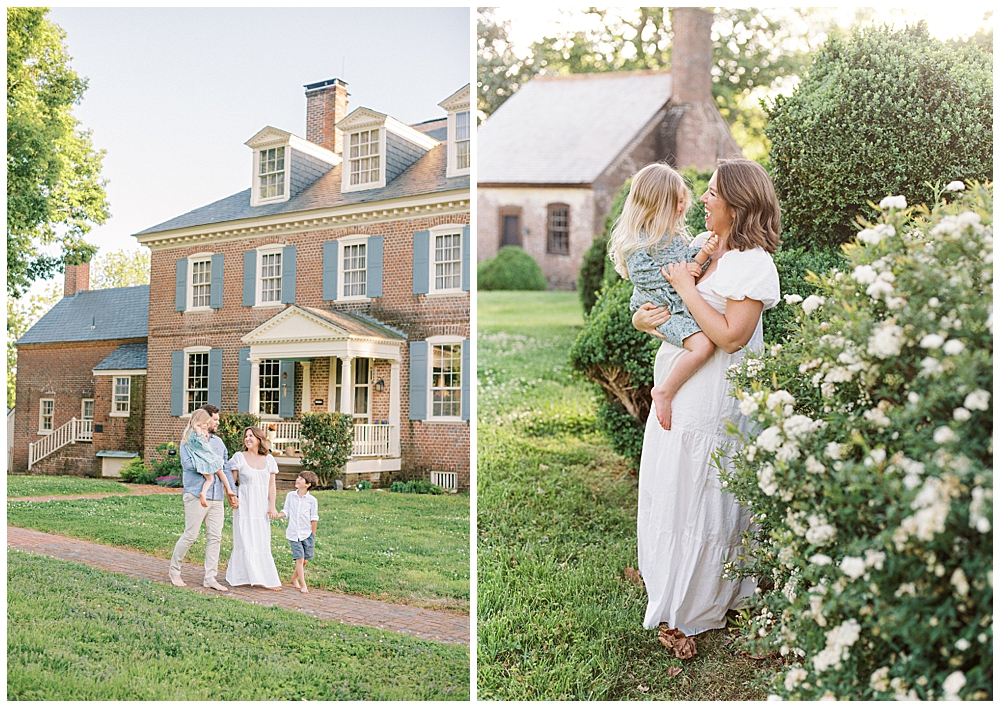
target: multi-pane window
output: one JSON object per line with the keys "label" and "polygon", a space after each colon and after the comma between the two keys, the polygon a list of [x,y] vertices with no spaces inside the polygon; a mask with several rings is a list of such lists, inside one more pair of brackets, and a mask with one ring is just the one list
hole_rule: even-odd
{"label": "multi-pane window", "polygon": [[186,383],[186,413],[191,413],[208,402],[209,364],[209,352],[188,353],[188,361]]}
{"label": "multi-pane window", "polygon": [[461,345],[457,344],[433,345],[431,393],[433,417],[459,417],[461,413]]}
{"label": "multi-pane window", "polygon": [[259,368],[259,391],[260,411],[261,415],[279,415],[280,387],[280,361],[275,359],[269,359],[260,361]]}
{"label": "multi-pane window", "polygon": [[379,145],[379,128],[350,134],[349,146],[350,185],[356,185],[379,181],[380,168]]}
{"label": "multi-pane window", "polygon": [[553,204],[548,206],[548,230],[547,249],[548,253],[569,255],[569,206],[564,204]]}
{"label": "multi-pane window", "polygon": [[211,285],[211,259],[192,261],[191,272],[191,293],[192,297],[191,304],[191,308],[210,307]]}
{"label": "multi-pane window", "polygon": [[81,403],[81,418],[84,420],[93,420],[94,416],[94,399],[83,399]]}
{"label": "multi-pane window", "polygon": [[[114,377],[112,411],[112,415],[128,415],[130,411],[130,386],[131,378],[127,376],[121,377]],[[207,402],[207,352],[205,358],[206,398],[204,402]]]}
{"label": "multi-pane window", "polygon": [[470,112],[458,112],[455,117],[456,121],[456,168],[460,170],[470,168],[471,162],[470,117]]}
{"label": "multi-pane window", "polygon": [[434,290],[438,291],[445,290],[456,290],[462,287],[461,277],[462,276],[461,233],[435,235],[434,250]]}
{"label": "multi-pane window", "polygon": [[350,297],[365,296],[367,292],[366,275],[366,243],[346,244],[343,250],[343,297]]}
{"label": "multi-pane window", "polygon": [[355,417],[360,417],[367,418],[369,414],[370,384],[370,376],[371,370],[370,359],[364,358],[359,358],[354,360],[354,406],[353,413]]}
{"label": "multi-pane window", "polygon": [[54,407],[54,399],[40,399],[39,422],[39,432],[51,432],[53,429]]}
{"label": "multi-pane window", "polygon": [[284,194],[285,147],[278,147],[260,151],[259,187],[260,199],[266,199],[285,195]]}
{"label": "multi-pane window", "polygon": [[281,302],[281,262],[282,256],[281,252],[261,254],[260,282],[261,294],[260,303]]}

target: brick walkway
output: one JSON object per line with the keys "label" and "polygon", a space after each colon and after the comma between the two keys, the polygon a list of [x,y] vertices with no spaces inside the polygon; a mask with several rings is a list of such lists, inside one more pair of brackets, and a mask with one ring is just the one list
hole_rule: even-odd
{"label": "brick walkway", "polygon": [[[322,619],[334,620],[353,625],[366,626],[446,643],[469,645],[470,639],[470,621],[468,616],[456,613],[419,608],[315,589],[304,595],[289,585],[279,592],[258,588],[236,587],[226,594],[202,588],[203,565],[184,563],[181,575],[191,590],[205,594],[231,597],[256,604],[300,611]],[[15,549],[82,563],[101,569],[155,582],[170,584],[167,575],[169,561],[138,552],[11,526],[7,526],[7,546]]]}

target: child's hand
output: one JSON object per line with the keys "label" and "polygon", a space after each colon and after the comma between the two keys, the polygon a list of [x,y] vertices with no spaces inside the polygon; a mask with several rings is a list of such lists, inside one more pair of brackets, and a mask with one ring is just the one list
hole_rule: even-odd
{"label": "child's hand", "polygon": [[701,250],[710,255],[715,252],[717,248],[719,243],[719,239],[718,235],[713,232],[711,236],[704,245]]}
{"label": "child's hand", "polygon": [[686,262],[687,267],[689,272],[697,279],[702,275],[703,271],[702,266],[694,262]]}

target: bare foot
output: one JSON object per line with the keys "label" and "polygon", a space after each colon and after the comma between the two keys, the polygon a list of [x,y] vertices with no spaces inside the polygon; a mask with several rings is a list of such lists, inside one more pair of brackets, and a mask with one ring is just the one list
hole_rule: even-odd
{"label": "bare foot", "polygon": [[296,588],[300,588],[299,579],[296,577],[292,579],[292,585]]}
{"label": "bare foot", "polygon": [[199,495],[201,506],[206,507],[208,506],[205,494],[203,493]]}
{"label": "bare foot", "polygon": [[691,658],[698,654],[695,642],[693,638],[687,636],[679,630],[670,628],[666,623],[662,623],[659,628],[658,639],[663,646],[674,651],[675,657],[683,660]]}
{"label": "bare foot", "polygon": [[654,387],[651,391],[652,398],[655,408],[657,419],[663,429],[666,430],[671,430],[672,399],[665,396],[664,392]]}
{"label": "bare foot", "polygon": [[270,591],[280,591],[283,589],[281,585],[274,587],[269,587],[265,586],[265,590],[266,589]]}
{"label": "bare foot", "polygon": [[300,587],[300,592],[303,593],[309,593],[309,592],[308,588],[303,585],[303,586]]}

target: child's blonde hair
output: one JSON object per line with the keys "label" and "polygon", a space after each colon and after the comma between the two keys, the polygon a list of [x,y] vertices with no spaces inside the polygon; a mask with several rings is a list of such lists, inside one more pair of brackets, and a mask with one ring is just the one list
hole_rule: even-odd
{"label": "child's blonde hair", "polygon": [[608,246],[608,253],[617,272],[625,279],[630,279],[625,261],[633,252],[659,244],[663,239],[667,243],[684,229],[684,215],[692,200],[691,193],[681,176],[669,166],[663,163],[653,163],[643,168],[632,178],[631,187],[621,213],[614,226]]}
{"label": "child's blonde hair", "polygon": [[200,408],[194,411],[191,415],[187,425],[184,430],[181,437],[181,442],[186,444],[191,433],[194,432],[194,426],[211,419],[211,416],[204,410]]}

